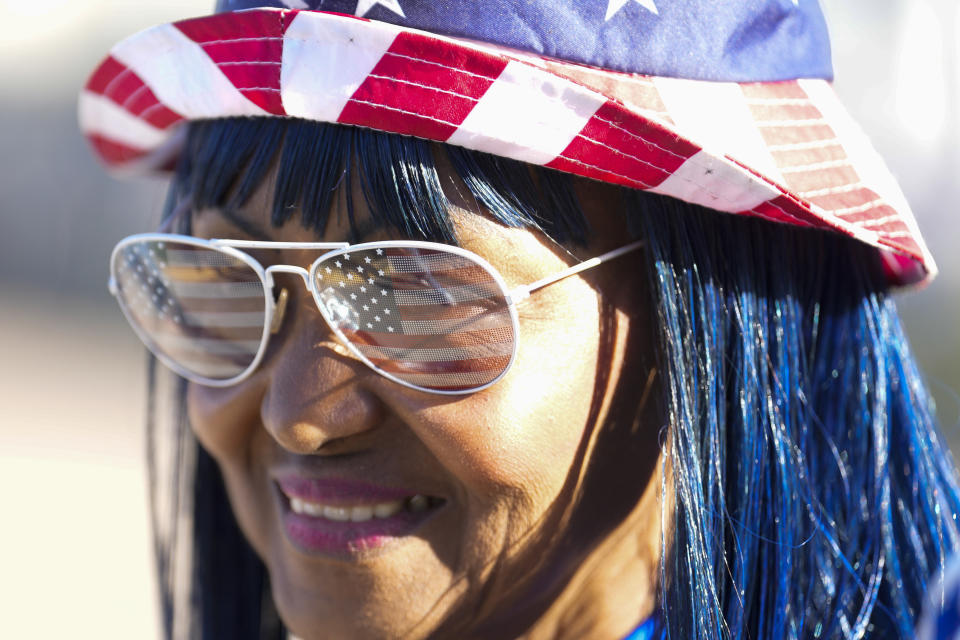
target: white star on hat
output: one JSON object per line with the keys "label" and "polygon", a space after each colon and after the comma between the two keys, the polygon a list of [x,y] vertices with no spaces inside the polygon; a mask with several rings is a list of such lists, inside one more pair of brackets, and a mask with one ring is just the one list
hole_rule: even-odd
{"label": "white star on hat", "polygon": [[636,2],[654,14],[659,14],[658,10],[653,0],[608,0],[608,4],[605,21],[609,21],[612,16],[625,6],[628,1]]}
{"label": "white star on hat", "polygon": [[363,16],[372,9],[375,5],[382,5],[387,9],[405,18],[405,14],[399,4],[399,0],[359,0],[355,12],[355,16]]}

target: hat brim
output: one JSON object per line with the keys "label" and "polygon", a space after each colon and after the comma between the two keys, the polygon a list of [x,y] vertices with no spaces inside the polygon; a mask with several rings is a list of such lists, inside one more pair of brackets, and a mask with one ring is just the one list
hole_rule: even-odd
{"label": "hat brim", "polygon": [[169,169],[176,156],[180,125],[191,120],[240,116],[292,117],[359,126],[453,144],[612,183],[663,194],[720,211],[806,227],[835,230],[880,249],[890,283],[901,286],[929,281],[937,271],[906,201],[881,159],[839,102],[828,81],[814,79],[761,83],[717,83],[612,72],[341,14],[312,11],[257,9],[209,16],[153,27],[119,43],[92,75],[79,99],[80,126],[106,167],[118,173],[140,173]]}

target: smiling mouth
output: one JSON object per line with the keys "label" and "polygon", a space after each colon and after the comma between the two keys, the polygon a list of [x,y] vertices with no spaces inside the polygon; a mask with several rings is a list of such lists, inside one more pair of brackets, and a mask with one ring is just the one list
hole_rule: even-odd
{"label": "smiling mouth", "polygon": [[288,539],[295,547],[304,552],[339,557],[351,557],[380,548],[414,532],[437,512],[445,503],[444,499],[422,494],[415,494],[391,499],[330,496],[322,500],[307,495],[317,491],[304,490],[302,482],[279,481],[277,485],[277,492],[281,502],[283,527]]}
{"label": "smiling mouth", "polygon": [[366,522],[375,518],[380,519],[388,519],[405,510],[411,513],[422,513],[431,508],[431,498],[421,494],[417,494],[406,499],[350,506],[337,506],[288,496],[291,511],[296,514],[329,520],[337,522]]}

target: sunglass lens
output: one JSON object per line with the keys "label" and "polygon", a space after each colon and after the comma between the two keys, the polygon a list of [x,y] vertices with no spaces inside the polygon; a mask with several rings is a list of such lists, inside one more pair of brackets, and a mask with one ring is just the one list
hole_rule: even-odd
{"label": "sunglass lens", "polygon": [[513,355],[515,340],[513,321],[502,288],[487,269],[466,256],[438,249],[417,247],[382,247],[357,250],[331,257],[318,266],[315,277],[320,306],[331,323],[375,368],[411,385],[432,390],[463,392],[482,387],[496,380],[508,367]]}
{"label": "sunglass lens", "polygon": [[149,348],[160,358],[179,367],[192,376],[214,380],[228,380],[239,375],[253,363],[264,335],[266,300],[261,279],[252,267],[236,257],[210,248],[177,242],[146,240],[126,245],[115,253],[112,269],[119,299],[129,320]]}

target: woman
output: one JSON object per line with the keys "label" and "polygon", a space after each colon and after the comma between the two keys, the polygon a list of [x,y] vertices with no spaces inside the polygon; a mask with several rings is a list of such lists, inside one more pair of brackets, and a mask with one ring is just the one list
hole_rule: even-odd
{"label": "woman", "polygon": [[[163,233],[122,240],[112,258],[112,287],[131,323],[157,357],[180,375],[178,440],[154,431],[156,448],[174,446],[175,475],[155,482],[158,496],[190,494],[156,522],[168,637],[298,637],[687,638],[911,637],[926,584],[958,545],[956,480],[886,290],[932,277],[934,269],[907,207],[832,98],[824,25],[814,2],[734,3],[723,9],[652,1],[500,6],[360,0],[287,10],[244,10],[244,1],[224,2],[218,15],[156,28],[118,45],[91,78],[81,102],[81,123],[103,160],[116,169],[176,167]],[[186,424],[202,446],[192,459]]]}

